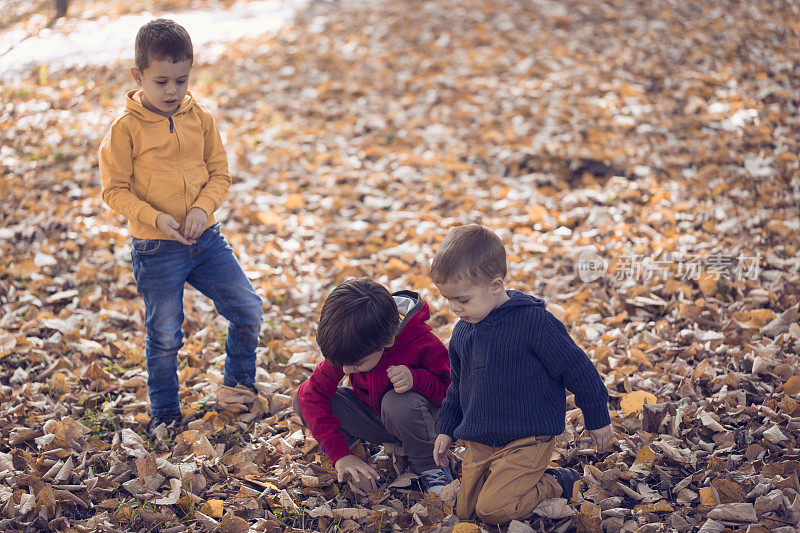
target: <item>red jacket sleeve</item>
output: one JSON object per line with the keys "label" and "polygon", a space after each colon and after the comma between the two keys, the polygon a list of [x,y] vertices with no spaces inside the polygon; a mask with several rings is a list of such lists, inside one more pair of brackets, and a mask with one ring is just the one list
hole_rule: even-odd
{"label": "red jacket sleeve", "polygon": [[344,374],[342,369],[331,364],[327,360],[323,360],[315,369],[309,379],[299,386],[297,396],[298,404],[306,424],[324,452],[334,464],[341,458],[352,453],[340,431],[341,425],[339,419],[332,414],[331,401]]}
{"label": "red jacket sleeve", "polygon": [[432,332],[428,332],[424,337],[417,340],[421,345],[425,341],[418,361],[419,368],[411,368],[413,380],[412,390],[421,394],[431,401],[436,407],[441,407],[450,381],[450,365],[448,351],[444,345]]}

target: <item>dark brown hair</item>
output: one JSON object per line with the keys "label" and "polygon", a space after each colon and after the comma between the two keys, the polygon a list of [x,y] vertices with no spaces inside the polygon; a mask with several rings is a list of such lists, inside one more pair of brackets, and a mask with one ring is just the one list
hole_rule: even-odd
{"label": "dark brown hair", "polygon": [[369,354],[379,351],[393,343],[399,326],[399,312],[393,297],[383,285],[365,277],[348,281],[336,287],[329,295],[322,308],[316,339],[324,357],[336,366],[354,365]]}
{"label": "dark brown hair", "polygon": [[182,26],[171,20],[160,18],[151,21],[141,27],[136,35],[135,44],[135,67],[141,71],[147,68],[152,60],[161,60],[168,59],[175,63],[187,60],[193,60],[193,49],[191,39],[188,33]]}
{"label": "dark brown hair", "polygon": [[507,273],[506,254],[502,241],[497,235],[485,227],[474,224],[454,228],[447,235],[435,253],[430,270],[430,274],[434,283],[450,283],[462,281],[483,282],[488,282],[498,277],[505,278]]}

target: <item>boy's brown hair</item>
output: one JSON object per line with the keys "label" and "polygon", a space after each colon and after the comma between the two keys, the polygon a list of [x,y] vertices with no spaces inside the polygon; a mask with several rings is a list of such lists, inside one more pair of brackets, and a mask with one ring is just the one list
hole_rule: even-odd
{"label": "boy's brown hair", "polygon": [[437,284],[463,281],[482,282],[489,282],[498,277],[502,279],[507,275],[506,253],[502,242],[498,236],[490,230],[477,224],[456,227],[449,232],[435,253],[430,270],[431,279]]}
{"label": "boy's brown hair", "polygon": [[335,366],[354,365],[370,354],[382,350],[393,343],[400,323],[398,308],[393,297],[383,285],[365,277],[348,281],[338,286],[329,294],[322,308],[316,339],[324,357]]}
{"label": "boy's brown hair", "polygon": [[135,67],[141,71],[147,68],[152,60],[159,60],[170,59],[173,63],[193,59],[193,48],[190,36],[184,28],[172,20],[160,18],[151,21],[141,27],[136,35],[135,44]]}

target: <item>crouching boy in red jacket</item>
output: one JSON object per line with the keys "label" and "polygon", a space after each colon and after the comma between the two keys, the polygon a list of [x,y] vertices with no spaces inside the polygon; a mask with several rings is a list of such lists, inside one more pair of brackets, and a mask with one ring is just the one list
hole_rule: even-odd
{"label": "crouching boy in red jacket", "polygon": [[[373,488],[379,476],[376,470],[353,454],[349,447],[358,439],[379,444],[388,443],[399,445],[426,491],[438,493],[452,478],[449,468],[438,468],[433,459],[437,415],[450,381],[450,369],[447,349],[426,324],[430,316],[428,304],[415,292],[403,291],[392,294],[383,286],[367,278],[348,281],[334,289],[323,304],[316,339],[325,359],[317,366],[308,380],[301,384],[295,397],[294,408],[334,465],[340,483],[348,473],[355,482]],[[352,388],[338,385],[346,374]]]}

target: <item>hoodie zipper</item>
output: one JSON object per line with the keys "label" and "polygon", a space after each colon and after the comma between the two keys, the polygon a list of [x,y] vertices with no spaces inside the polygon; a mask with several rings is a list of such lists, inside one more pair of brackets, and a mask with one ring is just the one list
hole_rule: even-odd
{"label": "hoodie zipper", "polygon": [[183,181],[184,189],[184,193],[183,197],[184,201],[184,207],[187,214],[188,214],[189,208],[186,202],[187,198],[188,198],[187,185],[183,170],[181,151],[180,138],[174,128],[174,124],[172,116],[168,117],[170,128],[170,133],[176,133],[177,151],[178,151],[177,158],[179,169],[180,175]]}

